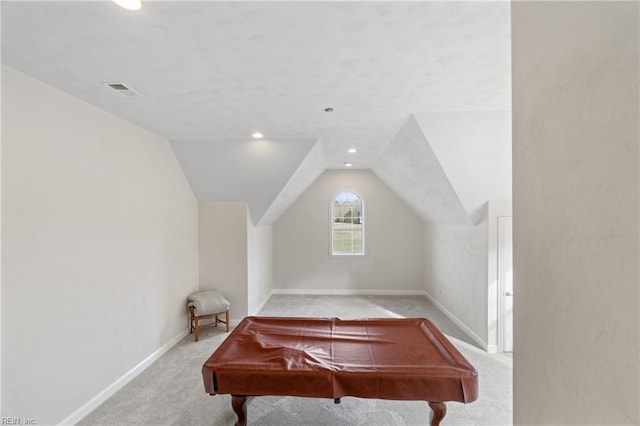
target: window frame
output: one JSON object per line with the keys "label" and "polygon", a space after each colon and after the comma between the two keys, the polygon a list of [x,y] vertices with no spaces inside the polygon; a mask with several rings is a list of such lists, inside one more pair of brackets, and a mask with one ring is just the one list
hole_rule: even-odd
{"label": "window frame", "polygon": [[[366,210],[364,197],[357,191],[349,189],[344,189],[334,193],[330,200],[329,205],[329,245],[328,249],[330,257],[334,258],[357,257],[362,257],[367,254],[366,243],[366,234],[365,230],[366,226]],[[361,237],[362,251],[357,253],[346,253],[334,252],[334,214],[333,205],[339,195],[344,193],[349,193],[355,195],[360,200],[362,229],[361,230]]]}

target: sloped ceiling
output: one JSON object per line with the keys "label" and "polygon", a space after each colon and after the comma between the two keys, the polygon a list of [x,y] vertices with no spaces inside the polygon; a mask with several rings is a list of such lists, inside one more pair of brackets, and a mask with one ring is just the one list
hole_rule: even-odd
{"label": "sloped ceiling", "polygon": [[[430,114],[457,111],[510,111],[510,2],[284,2],[146,1],[140,12],[129,12],[108,1],[44,2],[2,2],[2,62],[168,139],[200,201],[248,200],[255,222],[270,223],[311,183],[318,170],[342,168],[345,161],[352,161],[355,168],[373,168],[399,192],[407,190],[398,183],[409,178],[407,169],[388,146],[407,151],[418,149],[410,134],[420,128],[440,166],[439,181],[443,172],[452,188],[433,189],[429,180],[411,178],[424,194],[447,193],[447,200],[457,198],[472,223],[478,201],[470,192],[487,199],[478,185],[471,190],[450,158],[455,152],[447,148],[449,138],[462,149],[468,149],[457,138],[462,136],[448,134]],[[441,207],[439,197],[426,197],[414,207],[425,217],[461,223],[459,206]],[[252,145],[250,134],[260,130],[271,149],[269,156],[240,158]],[[138,96],[121,96],[103,83],[127,84]],[[447,122],[462,128],[471,115],[459,114]],[[405,129],[411,116],[417,117],[412,129]],[[405,131],[406,148],[397,136]],[[351,146],[359,150],[354,155],[346,152]],[[388,155],[388,165],[380,161]]]}
{"label": "sloped ceiling", "polygon": [[275,222],[318,177],[322,174],[325,169],[323,151],[321,142],[317,142],[307,155],[287,183],[282,189],[267,211],[258,222],[259,225],[267,224]]}
{"label": "sloped ceiling", "polygon": [[512,191],[511,178],[511,115],[509,111],[457,112],[433,113],[416,115],[415,119],[429,145],[445,173],[452,188],[472,223],[477,223],[487,200],[510,200]]}
{"label": "sloped ceiling", "polygon": [[463,225],[477,225],[487,200],[511,200],[511,124],[509,112],[464,112],[421,114],[410,118],[390,144],[373,169],[401,198],[428,222]]}
{"label": "sloped ceiling", "polygon": [[305,158],[315,143],[313,140],[301,140],[289,141],[264,139],[256,140],[247,139],[232,141],[180,140],[175,140],[170,143],[198,200],[204,202],[225,200],[226,201],[247,201],[253,218],[261,218]]}
{"label": "sloped ceiling", "polygon": [[396,136],[378,163],[373,169],[375,173],[426,221],[437,223],[470,225],[471,221],[456,194],[434,152],[429,144],[416,120],[412,116]]}

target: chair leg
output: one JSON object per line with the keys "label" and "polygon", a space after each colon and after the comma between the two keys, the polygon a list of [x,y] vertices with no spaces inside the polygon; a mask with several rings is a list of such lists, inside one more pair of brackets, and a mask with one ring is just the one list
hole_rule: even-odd
{"label": "chair leg", "polygon": [[226,332],[229,332],[229,311],[228,309],[225,313],[226,325]]}
{"label": "chair leg", "polygon": [[199,340],[199,320],[197,316],[195,318],[195,326],[194,333],[195,341],[198,342]]}

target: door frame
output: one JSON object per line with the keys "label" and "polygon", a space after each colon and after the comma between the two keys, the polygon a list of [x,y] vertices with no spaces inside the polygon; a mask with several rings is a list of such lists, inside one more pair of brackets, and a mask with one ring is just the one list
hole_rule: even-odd
{"label": "door frame", "polygon": [[[504,301],[505,293],[503,271],[502,266],[504,263],[504,252],[503,248],[505,244],[504,238],[505,234],[504,230],[507,225],[511,226],[512,230],[512,239],[513,237],[513,233],[512,216],[498,216],[498,237],[497,254],[498,260],[497,264],[498,268],[497,275],[497,289],[498,295],[497,306],[498,310],[497,321],[497,336],[498,352],[503,353],[504,351],[504,341],[505,321],[504,315],[505,303]],[[512,249],[513,247],[513,240],[512,242]]]}

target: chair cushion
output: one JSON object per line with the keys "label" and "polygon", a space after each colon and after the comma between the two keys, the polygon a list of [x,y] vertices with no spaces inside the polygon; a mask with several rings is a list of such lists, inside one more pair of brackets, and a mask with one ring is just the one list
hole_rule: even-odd
{"label": "chair cushion", "polygon": [[188,297],[188,307],[195,307],[195,315],[199,316],[222,312],[228,310],[230,305],[228,301],[223,296],[221,292],[214,290],[207,291],[202,291],[190,294]]}

